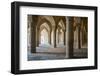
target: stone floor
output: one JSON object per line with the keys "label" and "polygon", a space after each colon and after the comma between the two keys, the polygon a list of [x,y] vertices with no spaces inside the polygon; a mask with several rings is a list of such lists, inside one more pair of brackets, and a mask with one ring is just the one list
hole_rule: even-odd
{"label": "stone floor", "polygon": [[[55,48],[49,47],[37,47],[36,50],[37,53],[30,53],[28,50],[28,59],[29,61],[34,60],[48,60],[61,59],[69,59],[71,58],[66,58],[66,48],[64,47],[59,47]],[[87,58],[87,53],[88,55],[87,50],[86,48],[82,48],[80,49],[74,49],[74,54],[73,58]]]}

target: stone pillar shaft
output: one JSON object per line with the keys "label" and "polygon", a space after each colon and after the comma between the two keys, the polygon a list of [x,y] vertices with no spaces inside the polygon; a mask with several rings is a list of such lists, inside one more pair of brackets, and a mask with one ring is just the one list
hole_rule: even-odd
{"label": "stone pillar shaft", "polygon": [[51,44],[51,31],[50,31],[49,35],[48,39],[49,37],[49,44]]}
{"label": "stone pillar shaft", "polygon": [[73,50],[74,52],[73,47],[74,35],[73,30],[74,18],[75,17],[67,17],[66,21],[67,20],[66,25],[67,23],[67,25],[66,29],[67,28],[66,32],[67,30],[67,34],[66,47],[66,57],[68,58],[72,58],[74,53]]}
{"label": "stone pillar shaft", "polygon": [[54,49],[56,46],[56,29],[54,29],[54,35],[53,33],[54,37],[53,35],[54,39]]}
{"label": "stone pillar shaft", "polygon": [[36,29],[34,28],[33,21],[31,24],[31,32],[30,30],[31,36],[31,53],[35,53],[36,51]]}
{"label": "stone pillar shaft", "polygon": [[80,24],[78,24],[78,49],[82,48],[81,47],[80,40]]}
{"label": "stone pillar shaft", "polygon": [[64,45],[66,45],[66,31],[64,31],[64,39],[63,42],[64,40]]}
{"label": "stone pillar shaft", "polygon": [[31,21],[32,19],[31,24],[30,28],[31,27],[30,29],[31,39],[31,53],[36,53],[36,28],[37,20],[37,16],[31,16]]}

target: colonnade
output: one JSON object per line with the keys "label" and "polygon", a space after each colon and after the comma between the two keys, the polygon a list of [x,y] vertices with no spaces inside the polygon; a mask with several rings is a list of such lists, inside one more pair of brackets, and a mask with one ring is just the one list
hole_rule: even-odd
{"label": "colonnade", "polygon": [[[44,21],[48,27],[50,29],[47,29],[48,33],[48,41],[51,46],[52,44],[54,48],[56,48],[58,43],[59,43],[60,34],[62,31],[63,40],[62,38],[63,42],[63,45],[66,46],[66,57],[71,58],[73,57],[74,48],[75,38],[74,29],[75,29],[74,27],[75,25],[76,27],[75,21],[75,17],[64,17],[66,22],[64,23],[66,24],[59,25],[59,21],[61,20],[55,20],[55,24],[53,27],[52,23],[49,22],[45,20]],[[40,21],[38,16],[28,16],[28,27],[30,27],[30,31],[29,31],[31,36],[30,37],[31,51],[32,53],[36,53],[36,47],[38,47],[40,43],[41,38],[40,35],[41,31],[45,28],[47,27],[43,26],[42,28],[42,24],[38,23],[43,19],[40,19]],[[77,46],[79,50],[81,48],[81,44],[82,42],[80,38],[82,38],[81,35],[82,34],[81,31],[82,31],[80,25],[83,23],[77,23],[77,25],[76,30],[77,28]]]}

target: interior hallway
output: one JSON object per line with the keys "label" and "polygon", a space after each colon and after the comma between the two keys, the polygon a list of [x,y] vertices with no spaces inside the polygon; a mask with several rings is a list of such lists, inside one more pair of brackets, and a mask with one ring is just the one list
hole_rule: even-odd
{"label": "interior hallway", "polygon": [[34,15],[28,15],[28,30],[27,34],[28,40],[28,60],[46,60],[50,59],[48,60],[55,59],[63,59],[67,58],[65,59],[78,58],[87,58],[88,56],[88,45],[87,47],[88,43],[87,44],[88,40],[87,39],[88,35],[88,18],[86,17],[77,17],[61,16],[50,16]]}

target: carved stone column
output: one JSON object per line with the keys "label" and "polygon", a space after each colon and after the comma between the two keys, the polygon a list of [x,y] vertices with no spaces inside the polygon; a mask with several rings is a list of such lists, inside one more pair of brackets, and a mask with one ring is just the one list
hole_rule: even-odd
{"label": "carved stone column", "polygon": [[50,31],[48,39],[49,37],[49,43],[51,46],[51,29]]}
{"label": "carved stone column", "polygon": [[64,40],[64,45],[66,45],[66,31],[64,29],[64,39],[63,42]]}
{"label": "carved stone column", "polygon": [[30,30],[31,28],[30,34],[31,32],[31,53],[36,53],[36,30],[37,18],[36,16],[31,16],[32,21],[31,23],[31,27]]}
{"label": "carved stone column", "polygon": [[74,17],[66,17],[66,22],[67,26],[66,29],[67,27],[66,34],[67,32],[66,36],[67,34],[66,45],[66,57],[68,58],[72,58],[74,53],[73,50],[74,52],[73,47],[74,36],[73,29]]}
{"label": "carved stone column", "polygon": [[81,47],[80,35],[80,24],[78,24],[78,49],[82,48]]}
{"label": "carved stone column", "polygon": [[54,29],[54,35],[53,33],[54,41],[54,49],[56,46],[56,29]]}
{"label": "carved stone column", "polygon": [[35,29],[37,30],[36,33],[37,33],[36,36],[37,36],[36,39],[36,46],[39,47],[39,28]]}

